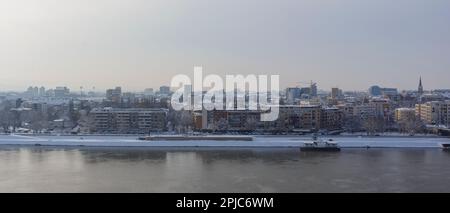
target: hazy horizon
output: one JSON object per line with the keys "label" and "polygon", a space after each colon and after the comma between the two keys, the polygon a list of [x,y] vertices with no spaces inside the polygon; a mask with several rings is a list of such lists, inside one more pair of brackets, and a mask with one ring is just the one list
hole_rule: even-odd
{"label": "hazy horizon", "polygon": [[171,78],[177,74],[192,75],[194,66],[203,65],[205,74],[279,74],[281,87],[294,86],[299,82],[316,81],[320,90],[328,90],[332,87],[338,87],[344,90],[365,90],[372,85],[410,90],[416,89],[421,75],[425,89],[450,89],[450,29],[447,24],[450,19],[450,1],[442,0],[376,0],[244,0],[211,1],[205,0],[174,1],[154,0],[80,0],[76,1],[60,0],[0,0],[0,91],[24,91],[29,86],[43,86],[48,87],[67,86],[76,92],[81,85],[88,91],[95,86],[97,92],[120,85],[127,91],[138,91],[148,88],[158,89],[162,85],[169,85]]}

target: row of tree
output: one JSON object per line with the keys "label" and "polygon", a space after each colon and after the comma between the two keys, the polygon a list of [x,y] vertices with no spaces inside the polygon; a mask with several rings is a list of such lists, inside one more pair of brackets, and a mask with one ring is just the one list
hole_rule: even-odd
{"label": "row of tree", "polygon": [[[21,108],[17,108],[15,104],[11,101],[3,101],[0,105],[0,130],[3,132],[15,132],[19,128],[26,128],[31,130],[36,133],[40,132],[40,131],[52,128],[52,121],[59,119],[62,119],[71,123],[77,123],[79,119],[79,112],[73,108],[73,104],[68,106],[50,106],[45,109]],[[73,125],[69,126],[69,128]]]}
{"label": "row of tree", "polygon": [[401,133],[406,133],[412,135],[426,132],[425,123],[419,119],[415,117],[408,118],[400,121],[396,122],[387,121],[384,117],[378,116],[380,117],[369,117],[365,119],[360,118],[355,116],[355,117],[348,118],[345,120],[344,129],[349,132],[356,132],[365,131],[369,135],[374,135],[382,133],[388,130],[397,130]]}

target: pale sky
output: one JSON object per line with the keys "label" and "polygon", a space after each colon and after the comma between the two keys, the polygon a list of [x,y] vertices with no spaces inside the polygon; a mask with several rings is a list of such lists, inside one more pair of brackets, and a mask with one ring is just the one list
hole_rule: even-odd
{"label": "pale sky", "polygon": [[365,90],[371,85],[409,89],[417,89],[418,79],[422,74],[425,88],[450,88],[450,1],[444,0],[130,0],[0,0],[0,90],[24,90],[29,86],[68,86],[75,90],[81,86],[88,88],[96,87],[98,91],[115,86],[121,86],[126,90],[141,90],[148,87],[156,88],[163,84],[168,85],[175,74],[192,74],[194,65],[203,65],[205,74],[279,74],[282,87],[293,86],[298,82],[314,81],[324,90],[337,86],[345,90]]}

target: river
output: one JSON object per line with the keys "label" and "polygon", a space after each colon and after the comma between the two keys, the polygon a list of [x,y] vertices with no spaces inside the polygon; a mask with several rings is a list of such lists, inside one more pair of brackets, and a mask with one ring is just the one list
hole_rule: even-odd
{"label": "river", "polygon": [[436,148],[393,148],[363,149],[349,148],[337,153],[321,153],[301,152],[297,149],[281,148],[270,149],[266,148],[228,149],[206,148],[128,148],[60,147],[0,146],[0,192],[450,192],[450,153]]}

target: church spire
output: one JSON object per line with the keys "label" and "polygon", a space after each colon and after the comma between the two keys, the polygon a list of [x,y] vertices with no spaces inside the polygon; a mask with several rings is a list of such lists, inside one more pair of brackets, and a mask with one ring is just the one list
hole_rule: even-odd
{"label": "church spire", "polygon": [[423,88],[422,82],[422,78],[420,76],[418,91],[419,94],[423,94],[424,93]]}

